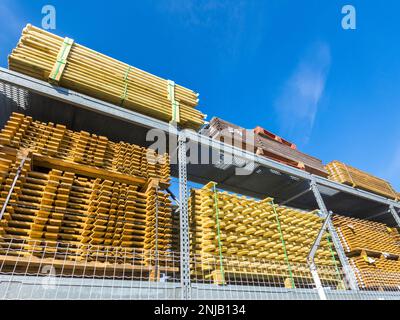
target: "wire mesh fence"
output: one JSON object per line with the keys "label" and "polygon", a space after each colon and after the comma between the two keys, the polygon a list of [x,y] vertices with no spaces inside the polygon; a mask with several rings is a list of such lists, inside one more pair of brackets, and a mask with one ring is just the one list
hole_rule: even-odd
{"label": "wire mesh fence", "polygon": [[[238,257],[220,257],[200,255],[194,255],[191,260],[192,276],[192,283],[195,288],[194,293],[194,298],[203,298],[204,293],[208,293],[218,298],[225,299],[242,299],[255,300],[259,299],[264,300],[268,299],[279,300],[290,300],[294,299],[309,300],[320,299],[317,288],[308,265],[299,263],[287,263],[279,261]],[[319,276],[324,287],[330,288],[346,290],[343,272],[337,268],[326,267],[319,269]]]}
{"label": "wire mesh fence", "polygon": [[55,242],[12,239],[2,238],[0,242],[0,299],[143,299],[178,299],[180,275],[179,269],[180,255],[173,252],[157,252],[146,250],[84,245],[79,246]]}
{"label": "wire mesh fence", "polygon": [[[181,299],[182,289],[181,283],[180,254],[176,252],[158,252],[147,250],[84,245],[79,246],[63,243],[10,238],[1,238],[0,243],[0,299],[67,300],[134,300]],[[307,264],[292,263],[288,264],[278,261],[237,257],[220,257],[201,254],[191,256],[190,262],[191,276],[191,298],[198,300],[210,299],[233,300],[320,300],[321,296]],[[359,300],[400,299],[400,289],[398,285],[400,274],[391,272],[383,272],[361,271],[357,277],[358,290],[351,290],[343,267],[320,266],[316,269],[324,291],[328,300]]]}

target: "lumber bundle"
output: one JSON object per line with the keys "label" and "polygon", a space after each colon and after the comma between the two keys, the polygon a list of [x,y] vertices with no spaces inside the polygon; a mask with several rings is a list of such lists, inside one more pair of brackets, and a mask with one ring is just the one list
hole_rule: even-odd
{"label": "lumber bundle", "polygon": [[396,228],[390,228],[384,224],[367,220],[364,220],[336,215],[333,218],[334,225],[341,235],[344,249],[348,254],[352,255],[364,250],[371,253],[377,253],[395,256],[400,256],[400,236]]}
{"label": "lumber bundle", "polygon": [[197,129],[203,125],[205,116],[196,109],[198,102],[198,94],[193,91],[163,79],[75,43],[72,39],[60,37],[28,24],[24,29],[20,41],[9,57],[9,68],[13,70],[41,80],[48,81],[69,89],[112,103],[167,122],[174,121],[183,127]]}
{"label": "lumber bundle", "polygon": [[328,174],[323,165],[321,160],[300,152],[294,144],[259,127],[253,130],[249,130],[230,123],[218,118],[213,118],[208,126],[201,130],[201,134],[212,138],[257,154],[276,161],[326,178]]}
{"label": "lumber bundle", "polygon": [[398,260],[387,259],[383,256],[379,257],[370,257],[366,255],[361,255],[359,256],[350,258],[350,263],[355,271],[355,276],[360,288],[367,290],[374,290],[397,291],[400,286],[400,261]]}
{"label": "lumber bundle", "polygon": [[370,221],[340,216],[334,216],[333,221],[343,247],[350,262],[354,269],[359,287],[365,289],[389,289],[398,288],[400,284],[400,236],[397,229],[388,227],[384,224]]}
{"label": "lumber bundle", "polygon": [[[267,269],[277,276],[299,278],[311,277],[307,263],[307,257],[315,241],[323,222],[315,212],[305,212],[285,207],[275,205],[272,198],[258,200],[224,192],[216,191],[214,182],[201,189],[192,189],[190,203],[191,235],[191,243],[192,251],[197,257],[196,268],[202,271],[219,272],[219,259],[223,260],[223,268],[226,275],[234,273],[241,269],[240,274],[247,273],[258,274]],[[329,233],[326,233],[317,252],[315,260],[318,265],[326,267],[329,271],[324,280],[334,281],[338,280],[337,268],[339,265],[334,248],[331,243]]]}
{"label": "lumber bundle", "polygon": [[254,133],[257,135],[259,135],[273,140],[290,147],[291,148],[295,150],[297,149],[297,147],[294,143],[290,142],[283,138],[269,131],[264,128],[258,126],[254,129]]}
{"label": "lumber bundle", "polygon": [[158,178],[167,184],[170,180],[170,172],[169,157],[167,154],[159,155],[152,150],[123,142],[115,143],[109,140],[105,137],[99,136],[85,132],[74,132],[68,129],[64,126],[51,123],[41,123],[21,114],[13,113],[4,128],[0,134],[0,144],[17,149],[24,148],[29,149],[36,154],[66,161],[72,163],[81,164],[103,169],[112,172],[139,177],[150,178]]}
{"label": "lumber bundle", "polygon": [[162,262],[164,270],[171,270],[170,250],[176,248],[175,226],[169,196],[163,189],[169,185],[170,177],[169,158],[167,154],[160,156],[151,150],[123,142],[113,143],[106,138],[83,132],[74,132],[61,125],[39,122],[23,115],[14,113],[0,134],[0,204],[4,204],[23,158],[25,161],[0,224],[0,259],[2,267],[13,270],[13,266],[35,272],[37,266],[45,262],[71,270],[71,262],[84,277],[93,270],[103,270],[105,275],[115,270],[120,274],[130,270],[132,276],[139,271],[152,279],[159,279]]}
{"label": "lumber bundle", "polygon": [[326,170],[328,171],[329,175],[329,179],[343,184],[349,185],[353,187],[372,192],[379,195],[392,199],[397,199],[398,197],[397,193],[394,190],[390,183],[382,179],[376,177],[353,167],[338,161],[333,161],[326,166]]}
{"label": "lumber bundle", "polygon": [[[32,154],[29,154],[15,185],[0,224],[0,232],[1,240],[0,253],[3,264],[12,263],[12,256],[25,257],[32,259],[51,259],[52,263],[61,264],[65,261],[74,261],[79,268],[90,262],[107,264],[109,269],[120,268],[114,264],[135,263],[151,267],[154,263],[154,253],[166,260],[173,245],[173,226],[171,202],[167,194],[159,188],[157,180],[151,179],[144,185],[134,185],[109,179],[101,179],[52,168],[51,165],[44,167],[37,167],[32,160]],[[0,202],[3,206],[22,160],[23,155],[9,152],[5,149],[0,152]]]}

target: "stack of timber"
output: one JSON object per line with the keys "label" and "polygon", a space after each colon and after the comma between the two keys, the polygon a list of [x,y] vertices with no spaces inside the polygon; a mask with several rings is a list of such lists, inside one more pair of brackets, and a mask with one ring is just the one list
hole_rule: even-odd
{"label": "stack of timber", "polygon": [[334,181],[367,191],[392,199],[398,199],[398,195],[393,188],[390,183],[384,180],[371,175],[367,173],[338,161],[333,161],[326,166],[326,169],[329,173],[329,179]]}
{"label": "stack of timber", "polygon": [[72,39],[60,37],[28,24],[24,29],[20,41],[9,57],[9,68],[13,70],[41,80],[48,81],[64,87],[123,107],[167,122],[173,121],[183,127],[197,129],[203,125],[205,116],[196,109],[199,95],[193,91],[178,85],[171,81],[163,79],[87,48],[76,43]]}
{"label": "stack of timber", "polygon": [[[171,201],[168,194],[162,190],[168,186],[165,172],[157,178],[147,173],[137,176],[100,169],[96,167],[56,158],[60,154],[66,155],[79,148],[77,141],[64,145],[56,126],[35,127],[30,120],[29,125],[23,126],[26,130],[12,131],[9,123],[7,129],[2,131],[2,138],[16,132],[9,141],[19,141],[14,147],[0,146],[0,203],[2,208],[10,195],[0,225],[0,264],[3,270],[28,270],[33,273],[41,271],[37,268],[44,263],[58,267],[57,272],[77,272],[84,276],[97,272],[101,275],[126,276],[139,273],[157,279],[162,269],[159,264],[171,271],[170,261],[171,250],[176,247],[173,228],[177,224],[173,221]],[[100,143],[103,139],[98,138],[92,148],[79,150],[79,154],[85,156],[86,161],[93,165],[94,154],[99,155],[104,149],[111,148],[108,142],[105,146]],[[74,134],[62,128],[65,137],[68,133],[73,141]],[[16,123],[23,118],[18,117],[9,121]],[[131,158],[127,157],[126,161],[129,168]],[[22,148],[26,145],[32,146],[31,150]],[[145,165],[137,169],[150,170]],[[154,273],[155,267],[158,273]]]}
{"label": "stack of timber", "polygon": [[338,234],[349,260],[354,269],[359,287],[363,289],[380,289],[389,290],[398,289],[400,285],[400,236],[397,229],[388,227],[384,224],[370,221],[340,216],[334,216],[333,221]]}
{"label": "stack of timber", "polygon": [[4,128],[0,134],[0,145],[7,146],[18,149],[23,148],[31,150],[34,154],[62,160],[71,164],[71,166],[81,164],[125,175],[148,178],[157,178],[165,183],[169,183],[170,179],[170,168],[169,157],[167,154],[159,155],[150,149],[122,142],[116,143],[110,141],[105,137],[99,136],[85,132],[74,132],[61,125],[56,125],[52,123],[41,123],[21,114],[13,113]]}
{"label": "stack of timber", "polygon": [[213,118],[208,126],[202,129],[201,134],[245,150],[273,160],[326,178],[328,174],[323,165],[322,161],[316,158],[300,152],[294,144],[283,139],[271,133],[264,129],[259,127],[253,130],[249,130],[230,123],[218,118]]}
{"label": "stack of timber", "polygon": [[280,143],[286,145],[295,150],[297,149],[297,147],[294,143],[290,142],[283,138],[261,127],[257,127],[254,129],[254,133],[257,135],[258,135],[271,139]]}
{"label": "stack of timber", "polygon": [[[190,198],[191,240],[192,251],[195,255],[193,270],[218,282],[232,281],[253,275],[258,279],[263,278],[286,285],[289,279],[290,286],[312,281],[307,262],[307,258],[324,221],[314,212],[305,212],[281,206],[275,205],[272,198],[258,200],[224,192],[217,191],[214,183],[210,183],[201,189],[192,189]],[[335,249],[331,242],[329,233],[326,232],[315,257],[316,264],[322,267],[320,276],[324,282],[339,285],[341,281],[339,269],[340,265]]]}

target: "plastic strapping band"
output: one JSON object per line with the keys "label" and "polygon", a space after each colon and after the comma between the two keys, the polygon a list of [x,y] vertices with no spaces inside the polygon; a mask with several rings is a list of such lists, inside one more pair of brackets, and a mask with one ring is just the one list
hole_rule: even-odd
{"label": "plastic strapping band", "polygon": [[332,243],[331,243],[329,235],[327,236],[327,240],[330,251],[332,257],[332,261],[334,262],[336,273],[338,277],[338,280],[342,281],[341,277],[340,270],[339,272],[338,264],[335,257],[335,253],[332,247]]}
{"label": "plastic strapping band", "polygon": [[223,263],[222,247],[221,238],[220,225],[219,214],[218,199],[218,195],[216,187],[216,186],[215,182],[213,185],[214,199],[214,204],[216,217],[217,227],[217,234],[218,240],[219,254],[220,264],[220,268],[222,279],[222,285],[226,284],[225,283],[225,275]]}
{"label": "plastic strapping band", "polygon": [[395,201],[398,197],[397,193],[393,190],[393,189],[389,182],[388,182],[384,180],[383,180],[387,186],[389,191],[389,192],[393,194]]}
{"label": "plastic strapping band", "polygon": [[175,99],[175,87],[176,85],[174,81],[168,80],[168,98],[171,102],[172,110],[172,117],[171,122],[178,123],[180,123],[180,104]]}
{"label": "plastic strapping band", "polygon": [[126,71],[124,78],[124,84],[125,82],[123,94],[121,96],[121,102],[120,106],[122,107],[126,99],[128,90],[128,81],[127,83],[128,77],[132,67],[130,65]]}
{"label": "plastic strapping band", "polygon": [[63,42],[59,51],[56,62],[49,76],[49,80],[50,82],[59,83],[61,79],[66,66],[68,57],[70,53],[73,43],[74,45],[74,40],[67,37],[66,37]]}
{"label": "plastic strapping band", "polygon": [[276,210],[275,205],[273,200],[271,200],[271,204],[273,208],[274,214],[275,214],[278,227],[278,230],[280,234],[280,238],[282,243],[283,248],[285,257],[285,260],[287,264],[291,282],[292,286],[292,288],[295,288],[295,284],[291,267],[288,257],[287,253],[286,246],[283,235],[279,218],[279,216]]}

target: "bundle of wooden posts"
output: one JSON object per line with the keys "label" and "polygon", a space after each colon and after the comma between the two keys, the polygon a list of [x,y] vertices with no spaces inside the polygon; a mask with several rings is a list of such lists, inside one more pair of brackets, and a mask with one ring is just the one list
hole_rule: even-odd
{"label": "bundle of wooden posts", "polygon": [[152,150],[135,145],[122,142],[116,143],[108,140],[107,137],[99,136],[85,132],[74,132],[61,125],[56,125],[52,123],[41,123],[21,114],[13,113],[0,134],[0,145],[7,146],[18,149],[25,148],[31,150],[34,154],[56,159],[62,160],[69,163],[78,165],[82,164],[96,168],[104,169],[108,174],[115,173],[146,178],[158,178],[163,184],[168,184],[170,180],[170,166],[168,154],[158,155]]}
{"label": "bundle of wooden posts", "polygon": [[[70,132],[63,127],[35,122],[30,118],[14,114],[1,134],[2,143],[9,144],[0,146],[0,203],[2,207],[10,195],[0,226],[0,265],[5,266],[17,266],[21,268],[35,260],[34,266],[40,263],[40,259],[49,259],[61,265],[64,260],[75,261],[74,266],[81,271],[90,263],[106,273],[118,268],[117,275],[124,271],[130,263],[136,264],[137,268],[128,267],[131,272],[142,272],[146,266],[151,274],[156,263],[159,272],[159,265],[168,266],[171,249],[176,249],[176,224],[172,216],[171,200],[164,189],[169,186],[169,169],[136,164],[134,152],[139,152],[139,156],[146,157],[147,149],[125,144],[113,144],[104,138],[86,134]],[[17,177],[15,188],[11,188],[21,165],[21,172]],[[12,256],[25,257],[16,261]],[[153,274],[154,280],[159,275]]]}
{"label": "bundle of wooden posts", "polygon": [[198,94],[193,91],[178,85],[171,81],[163,79],[75,43],[72,39],[60,37],[28,24],[24,29],[20,41],[9,57],[9,69],[46,81],[49,81],[61,86],[138,112],[168,122],[172,121],[186,128],[198,129],[204,122],[205,116],[196,109],[198,102]]}
{"label": "bundle of wooden posts", "polygon": [[208,126],[202,129],[201,134],[208,136],[212,138],[235,146],[282,163],[320,176],[327,177],[328,175],[321,160],[300,152],[294,144],[259,127],[253,130],[248,130],[218,118],[213,118]]}
{"label": "bundle of wooden posts", "polygon": [[326,166],[326,170],[328,171],[329,175],[329,179],[343,184],[349,185],[353,187],[372,192],[379,195],[384,196],[391,199],[397,199],[398,195],[393,188],[390,183],[382,179],[376,177],[353,167],[338,161],[333,161]]}
{"label": "bundle of wooden posts", "polygon": [[400,287],[400,236],[397,229],[388,227],[384,224],[370,221],[340,216],[334,216],[333,221],[343,247],[354,270],[359,287],[365,289],[391,289]]}
{"label": "bundle of wooden posts", "polygon": [[[191,212],[190,217],[191,242],[192,252],[195,256],[193,270],[203,275],[208,272],[208,276],[218,282],[233,281],[254,276],[258,278],[269,278],[276,283],[280,281],[284,285],[297,286],[312,281],[307,262],[307,258],[321,228],[323,221],[315,212],[305,212],[281,206],[275,205],[272,198],[258,200],[218,191],[214,183],[210,183],[200,190],[195,189],[191,191],[190,208]],[[339,269],[340,265],[328,233],[325,234],[316,255],[315,261],[321,268],[321,278],[326,282],[339,284],[341,278]]]}

